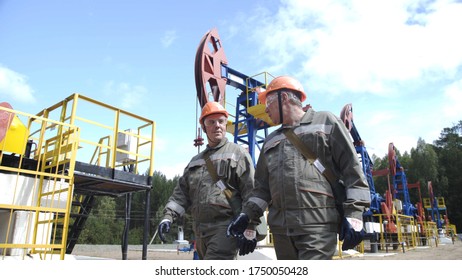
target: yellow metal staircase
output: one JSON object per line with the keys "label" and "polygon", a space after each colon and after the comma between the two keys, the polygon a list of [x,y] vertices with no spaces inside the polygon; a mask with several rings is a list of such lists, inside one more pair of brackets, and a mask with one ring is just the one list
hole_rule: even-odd
{"label": "yellow metal staircase", "polygon": [[[41,259],[65,258],[65,253],[71,253],[91,209],[94,194],[117,196],[143,191],[148,202],[151,187],[151,178],[154,168],[154,146],[155,122],[78,94],[73,94],[64,100],[34,115],[17,111],[0,105],[0,113],[9,118],[15,118],[15,131],[25,131],[20,134],[8,131],[0,143],[0,180],[2,184],[0,191],[0,259],[7,257],[22,258],[36,256]],[[143,258],[146,258],[148,235],[145,231],[145,243],[143,247]],[[149,220],[149,202],[145,210],[146,226]],[[128,236],[123,236],[123,252],[126,248]],[[26,125],[18,125],[18,119],[22,119]],[[19,147],[20,143],[27,143],[27,148]],[[128,129],[121,127],[129,125]]]}

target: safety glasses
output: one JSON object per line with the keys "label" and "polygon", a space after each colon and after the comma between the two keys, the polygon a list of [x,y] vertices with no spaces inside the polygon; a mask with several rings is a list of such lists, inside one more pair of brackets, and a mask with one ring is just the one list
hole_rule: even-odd
{"label": "safety glasses", "polygon": [[272,94],[272,95],[266,98],[265,106],[268,107],[277,99],[277,92],[276,94]]}
{"label": "safety glasses", "polygon": [[214,126],[216,123],[221,126],[226,125],[227,121],[227,119],[226,118],[212,119],[207,118],[206,120],[205,118],[204,124],[207,126]]}

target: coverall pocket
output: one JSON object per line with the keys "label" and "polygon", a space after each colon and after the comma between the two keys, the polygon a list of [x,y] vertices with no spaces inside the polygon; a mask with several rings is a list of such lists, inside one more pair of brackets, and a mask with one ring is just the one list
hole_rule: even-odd
{"label": "coverall pocket", "polygon": [[303,188],[305,189],[300,189],[300,195],[301,203],[305,205],[299,214],[298,218],[301,224],[321,224],[330,223],[335,224],[338,220],[338,213],[335,207],[335,200],[332,194],[321,190],[311,189]]}
{"label": "coverall pocket", "polygon": [[334,197],[332,193],[324,189],[308,188],[299,188],[300,194],[300,202],[302,207],[305,206],[310,207],[308,208],[315,207],[335,207],[335,201]]}

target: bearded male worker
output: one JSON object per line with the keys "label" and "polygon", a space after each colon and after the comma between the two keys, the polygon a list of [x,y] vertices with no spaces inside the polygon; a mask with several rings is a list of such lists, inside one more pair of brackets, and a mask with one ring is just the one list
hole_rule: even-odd
{"label": "bearded male worker", "polygon": [[[244,202],[242,211],[228,226],[227,235],[238,235],[246,228],[249,221],[256,220],[268,209],[267,219],[273,238],[277,259],[333,259],[337,245],[337,231],[343,243],[343,250],[352,248],[361,242],[364,236],[362,217],[365,208],[370,206],[370,191],[357,154],[345,126],[338,117],[329,112],[317,112],[310,107],[305,113],[301,103],[306,100],[306,95],[299,81],[289,76],[281,76],[272,80],[265,91],[259,94],[259,101],[266,105],[266,112],[274,123],[283,124],[266,138],[257,163],[255,175],[255,188],[249,198]],[[308,149],[315,157],[316,161],[302,154],[302,149]]]}
{"label": "bearded male worker", "polygon": [[199,259],[228,260],[236,259],[238,251],[242,256],[254,251],[257,242],[255,238],[255,225],[250,225],[246,232],[230,239],[226,237],[227,226],[235,215],[241,211],[242,200],[247,197],[254,186],[254,165],[249,153],[244,148],[237,144],[229,141],[226,137],[226,127],[228,119],[228,113],[223,106],[216,102],[208,102],[203,107],[199,121],[207,136],[208,144],[205,150],[193,157],[185,169],[164,209],[164,217],[158,227],[159,235],[162,241],[166,241],[164,234],[170,230],[170,224],[190,210],[193,221],[193,230],[195,235],[196,249]]}

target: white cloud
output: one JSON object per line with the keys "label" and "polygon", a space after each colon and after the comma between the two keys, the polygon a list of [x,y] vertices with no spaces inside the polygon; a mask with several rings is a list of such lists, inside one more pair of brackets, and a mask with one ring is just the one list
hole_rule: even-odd
{"label": "white cloud", "polygon": [[452,119],[457,118],[462,118],[462,79],[451,84],[446,87],[444,92],[444,96],[446,100],[443,112],[445,116]]}
{"label": "white cloud", "polygon": [[33,89],[28,85],[27,81],[27,77],[21,74],[0,65],[0,97],[20,102],[28,103],[32,103],[36,101]]}
{"label": "white cloud", "polygon": [[256,44],[261,67],[274,75],[285,74],[292,75],[300,79],[308,93],[310,103],[316,108],[333,111],[345,102],[359,108],[355,115],[355,122],[369,152],[381,156],[387,153],[389,143],[393,142],[402,153],[416,146],[419,137],[430,143],[437,139],[443,128],[448,127],[462,118],[460,111],[462,100],[462,38],[459,30],[462,25],[462,1],[438,0],[433,1],[411,0],[369,1],[365,0],[323,1],[281,0],[277,9],[261,6],[245,24],[254,26],[250,39]]}
{"label": "white cloud", "polygon": [[117,96],[121,102],[120,106],[125,109],[134,109],[138,105],[139,105],[143,97],[144,97],[148,94],[148,90],[144,86],[138,85],[131,85],[128,83],[123,82],[117,83],[113,81],[108,81],[104,86],[103,91],[105,95],[113,97]]}
{"label": "white cloud", "polygon": [[438,81],[454,75],[457,69],[462,63],[462,38],[458,35],[462,20],[462,4],[448,1],[436,1],[428,4],[416,0],[400,1],[312,1],[286,0],[277,13],[270,15],[265,10],[258,19],[263,25],[255,38],[259,43],[261,55],[267,57],[272,65],[268,71],[287,72],[287,68],[300,78],[309,82],[316,90],[336,94],[347,91],[354,92],[367,92],[381,95],[402,94],[395,87],[400,84],[410,82]]}
{"label": "white cloud", "polygon": [[177,38],[176,31],[174,30],[169,30],[165,32],[163,37],[161,38],[161,42],[164,47],[167,48],[171,45],[173,44],[173,43]]}
{"label": "white cloud", "polygon": [[393,141],[393,137],[395,128],[391,128],[389,124],[397,120],[393,110],[373,111],[361,105],[357,106],[353,106],[354,117],[353,121],[360,136],[364,142],[367,150],[370,155],[374,154],[382,158],[387,152],[388,144]]}

